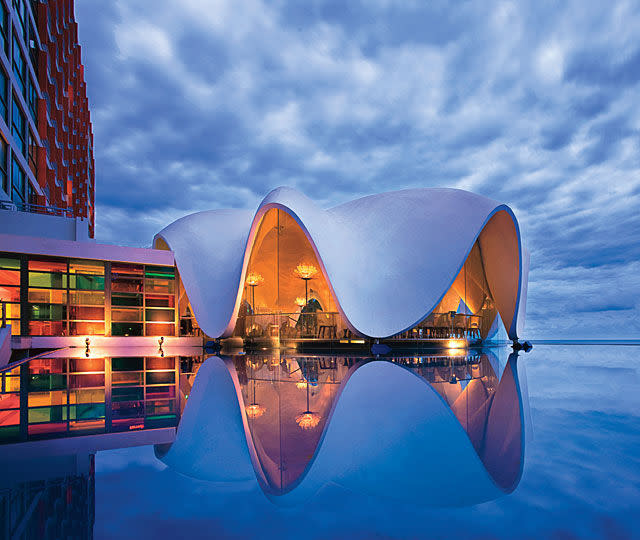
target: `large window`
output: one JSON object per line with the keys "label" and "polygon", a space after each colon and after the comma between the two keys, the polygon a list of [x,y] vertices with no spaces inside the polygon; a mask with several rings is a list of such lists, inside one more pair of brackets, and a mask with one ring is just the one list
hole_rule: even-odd
{"label": "large window", "polygon": [[313,339],[333,340],[349,337],[349,328],[338,312],[334,298],[310,242],[302,229],[288,213],[278,209],[271,209],[263,216],[255,238],[249,262],[243,296],[234,333],[256,343],[265,341],[282,340]]}
{"label": "large window", "polygon": [[103,335],[105,331],[105,289],[104,263],[94,261],[80,260],[60,261],[31,259],[29,263],[29,291],[28,296],[30,311],[29,335]]}
{"label": "large window", "polygon": [[144,278],[144,267],[139,265],[112,263],[111,274],[111,303],[112,307],[111,316],[112,322],[111,333],[115,336],[142,336],[144,332],[144,320],[143,316],[144,304],[143,294]]}
{"label": "large window", "polygon": [[28,43],[27,28],[27,8],[25,0],[13,0],[13,5],[19,21],[21,30],[25,43]]}
{"label": "large window", "polygon": [[113,263],[111,273],[112,335],[133,336],[175,336],[175,272],[174,268]]}
{"label": "large window", "polygon": [[6,75],[2,69],[0,69],[0,114],[5,121],[7,121],[8,103],[8,79]]}
{"label": "large window", "polygon": [[29,138],[28,139],[28,163],[31,170],[37,179],[37,148],[38,148],[36,140],[30,129],[28,131]]}
{"label": "large window", "polygon": [[13,41],[13,70],[17,80],[18,86],[20,89],[23,96],[26,96],[26,88],[25,84],[26,74],[26,64],[21,51],[18,40],[14,36]]}
{"label": "large window", "polygon": [[8,56],[8,27],[8,13],[2,2],[0,2],[0,42],[3,50]]}
{"label": "large window", "polygon": [[7,323],[11,325],[12,335],[20,335],[20,260],[16,258],[12,258],[0,256],[0,300],[6,303],[6,311]]}
{"label": "large window", "polygon": [[29,108],[33,117],[35,123],[37,120],[37,102],[38,98],[36,86],[34,82],[29,79],[28,94],[28,102]]}
{"label": "large window", "polygon": [[23,204],[25,196],[25,174],[24,172],[14,157],[12,159],[12,191],[11,196],[14,203],[19,204]]}
{"label": "large window", "polygon": [[7,152],[8,146],[6,142],[0,136],[0,181],[2,188],[5,192],[5,193],[9,193],[8,177],[7,170]]}
{"label": "large window", "polygon": [[105,286],[105,274],[104,263],[100,261],[72,260],[69,263],[69,335],[80,335],[87,334],[92,335],[105,334],[105,296],[104,292]]}
{"label": "large window", "polygon": [[20,109],[16,98],[14,96],[12,111],[12,134],[20,149],[22,154],[26,155],[25,126],[25,118]]}
{"label": "large window", "polygon": [[68,282],[67,265],[66,261],[58,261],[33,259],[28,262],[29,335],[52,335],[63,336],[68,335],[67,324]]}
{"label": "large window", "polygon": [[145,336],[172,336],[175,332],[175,270],[171,267],[165,267],[145,266]]}

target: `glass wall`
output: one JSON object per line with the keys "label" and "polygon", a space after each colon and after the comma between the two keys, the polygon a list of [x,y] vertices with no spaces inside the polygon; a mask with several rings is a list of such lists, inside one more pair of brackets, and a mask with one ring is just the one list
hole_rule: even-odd
{"label": "glass wall", "polygon": [[249,262],[238,318],[234,334],[253,342],[292,340],[332,340],[346,337],[349,331],[346,323],[339,314],[334,298],[312,247],[302,229],[288,213],[278,209],[271,209],[263,217],[258,228]]}
{"label": "glass wall", "polygon": [[20,259],[3,256],[0,256],[0,301],[5,302],[6,315],[8,324],[11,324],[11,330],[13,335],[20,335],[20,316],[21,312],[20,299]]}
{"label": "glass wall", "polygon": [[94,260],[28,256],[0,253],[0,300],[6,302],[7,316],[13,335],[49,336],[103,335],[122,336],[175,336],[177,327],[175,308],[177,279],[174,267],[141,265]]}
{"label": "glass wall", "polygon": [[427,317],[414,327],[397,335],[393,339],[466,339],[473,340],[486,339],[490,336],[497,313],[494,301],[488,286],[479,245],[476,241],[462,268],[449,289],[436,307]]}
{"label": "glass wall", "polygon": [[178,363],[177,357],[152,357],[72,358],[39,358],[0,374],[0,443],[63,436],[136,430],[177,425],[180,406]]}

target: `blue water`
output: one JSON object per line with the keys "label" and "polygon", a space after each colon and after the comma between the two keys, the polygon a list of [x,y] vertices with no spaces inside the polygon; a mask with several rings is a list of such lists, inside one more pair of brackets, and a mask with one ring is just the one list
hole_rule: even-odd
{"label": "blue water", "polygon": [[640,346],[590,345],[538,345],[519,360],[526,365],[532,432],[526,443],[524,473],[516,491],[490,502],[462,508],[425,508],[416,500],[397,500],[370,497],[329,485],[304,505],[283,509],[268,500],[255,482],[221,485],[186,477],[165,466],[155,457],[152,446],[101,452],[96,455],[96,500],[94,533],[96,538],[496,538],[640,538],[640,527],[634,527],[640,512],[640,422],[639,363]]}

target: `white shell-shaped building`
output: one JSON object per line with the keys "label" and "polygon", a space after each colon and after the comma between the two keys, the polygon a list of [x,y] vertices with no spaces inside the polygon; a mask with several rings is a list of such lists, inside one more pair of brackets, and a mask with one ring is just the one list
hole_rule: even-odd
{"label": "white shell-shaped building", "polygon": [[[283,187],[273,190],[263,200],[255,213],[247,210],[209,210],[188,215],[167,226],[154,237],[154,247],[172,250],[190,308],[201,329],[210,337],[265,335],[275,329],[282,337],[311,331],[304,313],[313,298],[324,319],[313,321],[313,332],[337,337],[354,335],[378,338],[405,336],[409,332],[442,337],[442,329],[458,330],[485,340],[501,320],[510,339],[521,337],[527,288],[528,262],[517,221],[510,207],[479,195],[456,189],[411,189],[368,196],[325,210],[296,190]],[[310,275],[299,270],[312,267]]]}

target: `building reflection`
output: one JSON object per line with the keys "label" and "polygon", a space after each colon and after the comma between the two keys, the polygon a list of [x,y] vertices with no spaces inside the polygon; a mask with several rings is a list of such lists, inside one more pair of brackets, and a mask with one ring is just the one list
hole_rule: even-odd
{"label": "building reflection", "polygon": [[[347,356],[255,355],[241,355],[230,358],[228,365],[235,371],[240,388],[247,422],[256,458],[265,482],[264,488],[271,493],[282,494],[291,490],[302,480],[321,444],[322,437],[342,388],[354,372],[367,363],[378,360],[368,357]],[[427,382],[439,394],[465,431],[477,454],[497,484],[507,492],[514,488],[522,465],[522,424],[520,420],[520,396],[514,380],[513,361],[502,370],[493,352],[470,352],[453,350],[447,353],[418,356],[389,358],[384,360],[400,365]]]}
{"label": "building reflection", "polygon": [[0,534],[2,538],[21,540],[33,539],[52,540],[64,538],[92,539],[95,516],[95,480],[94,455],[90,454],[39,458],[38,463],[21,461],[5,462],[4,465],[10,465],[0,480]]}

